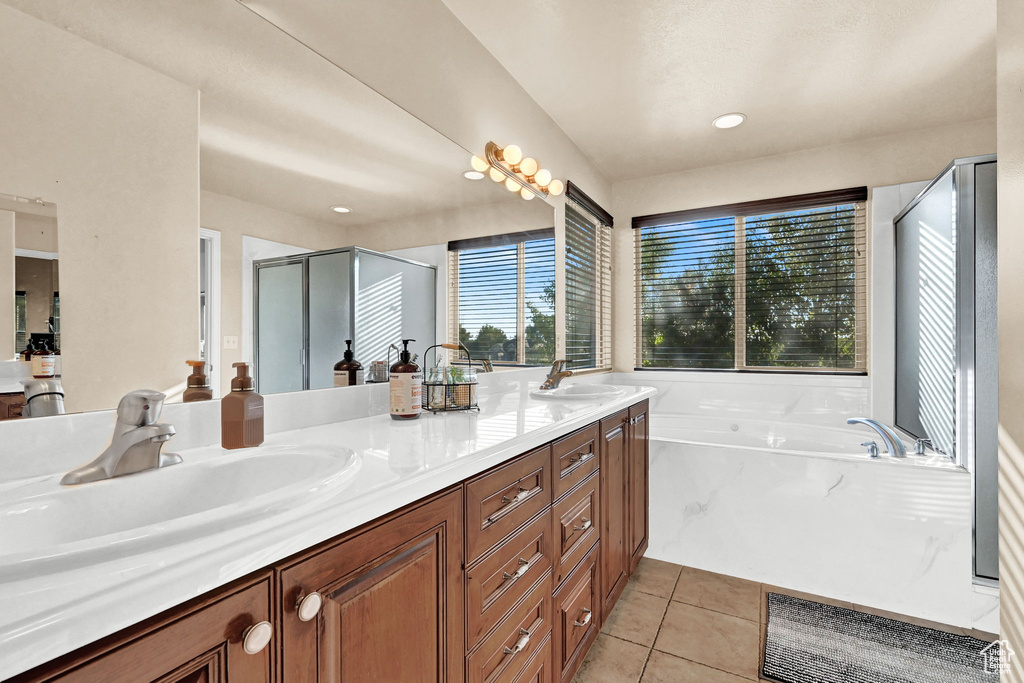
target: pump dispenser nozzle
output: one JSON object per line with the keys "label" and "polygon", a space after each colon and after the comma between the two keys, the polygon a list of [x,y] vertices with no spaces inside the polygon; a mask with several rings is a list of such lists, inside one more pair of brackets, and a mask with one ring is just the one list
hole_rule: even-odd
{"label": "pump dispenser nozzle", "polygon": [[408,346],[410,342],[415,342],[415,339],[402,339],[403,348],[400,352],[399,357],[401,363],[407,364],[411,362],[411,353],[409,350]]}
{"label": "pump dispenser nozzle", "polygon": [[354,353],[352,349],[352,339],[345,340],[347,348],[344,352],[343,357],[346,362],[351,362],[354,358]]}

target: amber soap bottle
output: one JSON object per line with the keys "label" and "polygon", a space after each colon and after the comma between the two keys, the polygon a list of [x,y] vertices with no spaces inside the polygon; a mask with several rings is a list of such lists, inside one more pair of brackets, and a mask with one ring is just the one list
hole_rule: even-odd
{"label": "amber soap bottle", "polygon": [[262,396],[254,391],[254,380],[249,374],[248,364],[243,362],[233,363],[237,376],[231,380],[231,392],[222,398],[222,422],[221,426],[222,440],[222,447],[226,449],[235,449],[259,446],[264,440],[264,401]]}
{"label": "amber soap bottle", "polygon": [[364,384],[364,375],[361,363],[355,360],[352,348],[352,340],[346,340],[347,349],[344,353],[343,360],[334,365],[334,386],[339,387],[360,385]]}
{"label": "amber soap bottle", "polygon": [[406,420],[419,418],[422,411],[422,381],[423,375],[419,366],[412,362],[408,345],[413,339],[402,340],[403,348],[399,355],[399,360],[390,367],[390,410],[391,418],[395,420]]}
{"label": "amber soap bottle", "polygon": [[210,400],[214,397],[205,370],[205,361],[185,361],[192,369],[192,373],[187,379],[187,387],[183,394],[183,402],[192,402]]}

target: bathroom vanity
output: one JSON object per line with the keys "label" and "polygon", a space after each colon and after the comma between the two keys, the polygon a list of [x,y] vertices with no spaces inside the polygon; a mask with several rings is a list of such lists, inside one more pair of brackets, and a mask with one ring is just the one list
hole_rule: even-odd
{"label": "bathroom vanity", "polygon": [[[539,432],[544,442],[493,460],[467,452],[459,460],[460,473],[477,471],[357,527],[270,562],[226,584],[10,679],[14,681],[159,681],[163,682],[262,681],[570,681],[648,545],[648,389],[632,388],[625,395],[581,408],[537,407],[524,394],[506,399],[518,408],[505,416],[524,423],[543,412],[548,425],[523,431],[511,442],[524,444]],[[440,430],[464,425],[466,415],[432,417]],[[391,487],[428,486],[423,477],[400,477]],[[331,515],[310,515],[307,524],[331,526]],[[393,445],[398,443],[408,424],[392,427]],[[368,495],[352,486],[348,490],[354,504]],[[343,524],[347,514],[338,506],[333,525]],[[356,429],[367,419],[329,426]],[[400,495],[382,488],[374,498]],[[356,480],[372,475],[366,463]],[[283,548],[271,534],[268,548]]]}

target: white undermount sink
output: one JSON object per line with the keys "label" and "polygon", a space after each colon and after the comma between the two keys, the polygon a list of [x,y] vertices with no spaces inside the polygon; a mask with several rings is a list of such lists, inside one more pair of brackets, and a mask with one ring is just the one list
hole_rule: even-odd
{"label": "white undermount sink", "polygon": [[227,452],[216,449],[196,449],[181,464],[96,482],[67,487],[58,484],[61,475],[9,483],[0,488],[0,577],[12,577],[69,568],[85,561],[128,555],[221,531],[311,503],[353,478],[362,461],[352,450],[338,446],[271,446]]}
{"label": "white undermount sink", "polygon": [[600,384],[572,384],[549,390],[536,389],[530,390],[530,395],[535,398],[555,400],[599,400],[617,397],[625,393],[625,388],[617,386]]}

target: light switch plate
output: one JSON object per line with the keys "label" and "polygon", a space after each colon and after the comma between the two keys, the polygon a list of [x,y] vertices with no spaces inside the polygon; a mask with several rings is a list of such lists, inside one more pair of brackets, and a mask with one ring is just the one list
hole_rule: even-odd
{"label": "light switch plate", "polygon": [[224,336],[223,341],[223,348],[226,350],[234,350],[238,349],[238,336]]}

